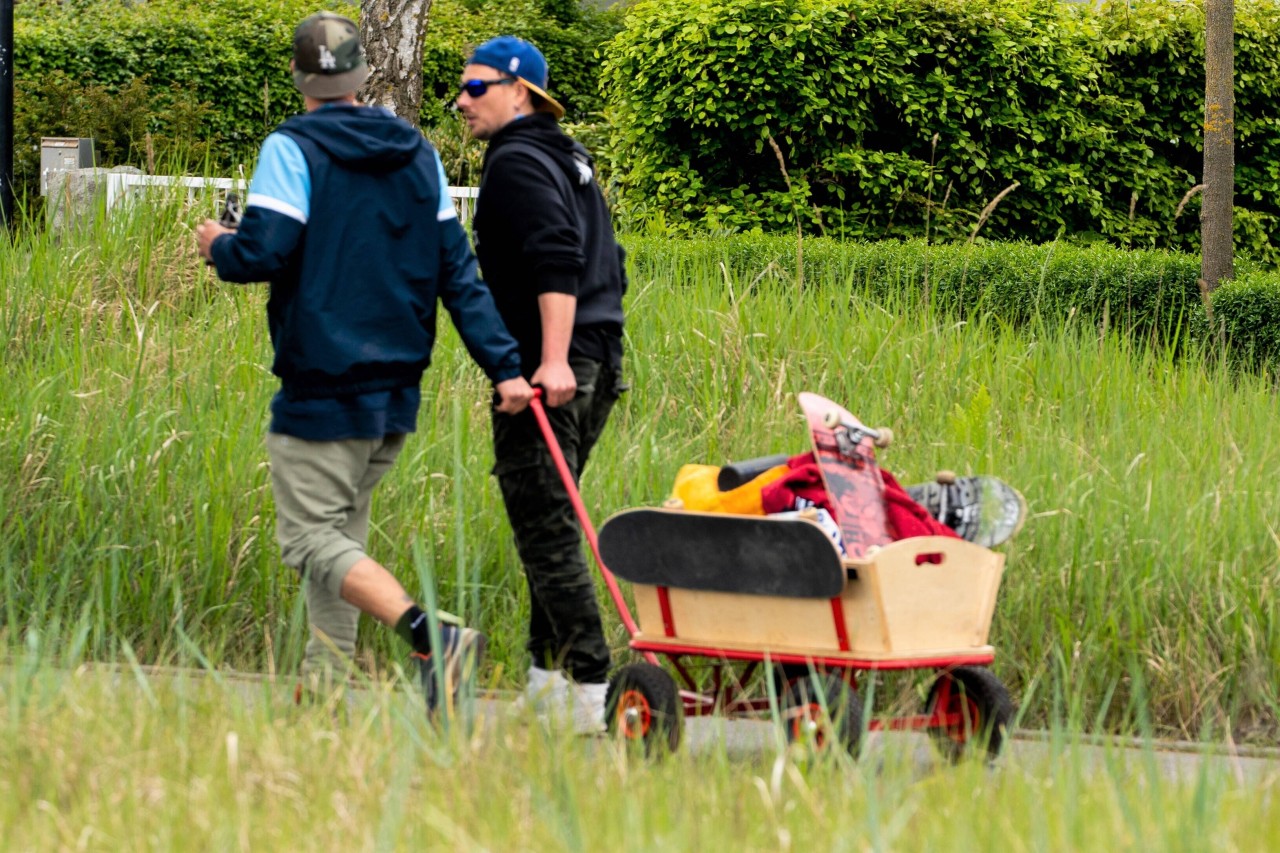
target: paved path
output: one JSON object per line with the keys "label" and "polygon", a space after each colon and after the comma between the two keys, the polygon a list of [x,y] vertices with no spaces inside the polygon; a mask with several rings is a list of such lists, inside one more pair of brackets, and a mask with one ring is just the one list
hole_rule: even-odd
{"label": "paved path", "polygon": [[[1193,778],[1204,769],[1229,773],[1240,781],[1256,782],[1280,779],[1280,749],[1243,748],[1232,750],[1213,745],[1164,741],[1148,744],[1131,740],[1081,737],[1080,748],[1072,753],[1088,765],[1107,768],[1119,761],[1136,768],[1154,762],[1168,778]],[[778,731],[769,720],[704,717],[685,719],[682,749],[696,755],[723,750],[728,756],[746,759],[775,753],[778,745]],[[293,680],[276,680],[264,675],[155,667],[131,667],[91,664],[76,670],[74,675],[105,676],[127,688],[141,680],[178,679],[215,680],[240,694],[248,702],[261,701],[265,695],[292,702]],[[860,759],[861,763],[908,762],[922,775],[935,771],[941,760],[924,733],[899,732],[867,734]],[[1046,732],[1014,731],[1007,739],[998,766],[1038,767],[1054,759],[1055,748]],[[491,722],[503,724],[515,693],[495,693],[479,700],[480,713]],[[355,705],[376,700],[371,691],[352,689],[350,701]],[[419,697],[404,690],[405,701],[417,704]],[[0,667],[13,666],[13,661],[0,663]]]}

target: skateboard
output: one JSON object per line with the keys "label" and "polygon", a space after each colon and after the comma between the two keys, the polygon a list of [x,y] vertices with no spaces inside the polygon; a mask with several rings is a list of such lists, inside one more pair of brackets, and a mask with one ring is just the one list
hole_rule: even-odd
{"label": "skateboard", "polygon": [[905,487],[909,496],[924,507],[936,519],[954,530],[964,539],[989,548],[1002,544],[1022,529],[1027,513],[1027,505],[1023,496],[1006,482],[991,476],[957,477],[953,472],[939,472],[935,481]]}
{"label": "skateboard", "polygon": [[846,410],[830,400],[813,393],[801,392],[797,398],[809,424],[814,453],[836,516],[847,556],[852,559],[863,559],[870,548],[889,544],[893,539],[889,529],[883,495],[883,482],[875,461],[875,446],[888,446],[892,434],[887,430],[873,430],[865,426]]}
{"label": "skateboard", "polygon": [[[233,230],[237,229],[243,218],[243,209],[238,195],[233,192],[228,192],[225,197],[221,212],[217,220],[220,225]],[[206,259],[205,264],[211,268],[214,264],[212,259]]]}
{"label": "skateboard", "polygon": [[599,533],[600,556],[613,574],[633,583],[695,590],[803,598],[830,598],[840,595],[847,579],[839,551],[822,527],[807,519],[706,513],[673,509],[641,508],[621,511],[604,522]]}
{"label": "skateboard", "polygon": [[243,218],[243,209],[238,194],[234,192],[228,192],[225,197],[222,212],[219,217],[219,224],[232,229],[238,228]]}

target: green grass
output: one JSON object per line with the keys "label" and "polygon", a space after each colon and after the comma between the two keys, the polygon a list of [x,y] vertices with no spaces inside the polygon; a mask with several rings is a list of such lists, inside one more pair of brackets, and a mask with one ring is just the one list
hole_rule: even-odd
{"label": "green grass", "polygon": [[[636,276],[628,300],[628,369],[631,385],[583,480],[584,497],[597,523],[620,508],[661,502],[680,465],[803,450],[808,442],[793,395],[809,389],[841,401],[870,424],[893,426],[899,440],[880,460],[906,483],[926,478],[939,468],[999,475],[1023,489],[1033,514],[1025,530],[1007,547],[1008,565],[992,630],[996,670],[1019,702],[1022,726],[1276,743],[1280,655],[1280,449],[1274,440],[1276,389],[1261,376],[1230,371],[1205,354],[1172,355],[1116,333],[1052,315],[1012,329],[990,314],[958,322],[910,285],[889,293],[861,282],[806,278],[803,287],[771,267],[735,276],[706,259]],[[195,256],[190,226],[214,205],[159,202],[62,240],[21,235],[0,254],[6,380],[0,396],[0,643],[53,665],[98,658],[289,672],[298,662],[304,632],[296,579],[279,561],[262,439],[271,392],[264,288],[217,283]],[[486,386],[444,320],[435,364],[427,374],[419,430],[376,498],[371,551],[417,590],[433,581],[441,604],[491,633],[490,682],[513,686],[523,671],[524,587],[497,491],[491,480]],[[361,665],[380,671],[401,658],[390,633],[364,626]],[[611,643],[625,658],[626,635],[603,595]],[[887,702],[914,695],[913,682],[888,678]]]}
{"label": "green grass", "polygon": [[58,673],[22,657],[0,675],[0,831],[7,849],[166,850],[370,849],[724,851],[831,850],[1267,850],[1280,844],[1277,773],[1237,777],[1228,762],[1208,762],[1174,776],[1161,770],[1157,754],[1079,749],[1066,738],[1022,760],[1005,759],[995,772],[978,762],[934,766],[885,740],[876,758],[854,763],[841,753],[816,762],[786,751],[735,757],[714,744],[658,762],[641,760],[609,741],[574,739],[513,722],[489,722],[471,731],[434,729],[425,724],[418,701],[392,684],[357,700],[345,717],[325,708],[296,709],[269,683],[238,685],[207,679],[148,679],[131,671]]}

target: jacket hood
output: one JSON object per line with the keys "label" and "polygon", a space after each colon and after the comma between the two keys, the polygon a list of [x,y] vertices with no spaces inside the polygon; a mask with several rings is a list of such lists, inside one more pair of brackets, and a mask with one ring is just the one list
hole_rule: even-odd
{"label": "jacket hood", "polygon": [[531,144],[543,150],[558,164],[574,184],[586,184],[594,178],[594,162],[589,152],[581,143],[566,135],[554,117],[546,113],[534,113],[526,117],[510,122],[495,134],[490,141],[487,154],[508,143],[518,141],[524,144]]}
{"label": "jacket hood", "polygon": [[292,117],[281,125],[279,129],[306,139],[321,149],[335,161],[352,170],[369,173],[384,173],[396,171],[410,163],[424,139],[419,131],[383,108],[340,104],[324,106],[314,111]]}

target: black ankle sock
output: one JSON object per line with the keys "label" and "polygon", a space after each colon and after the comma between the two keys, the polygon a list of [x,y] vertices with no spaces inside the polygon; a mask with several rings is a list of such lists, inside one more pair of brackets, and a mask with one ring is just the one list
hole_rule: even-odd
{"label": "black ankle sock", "polygon": [[417,606],[413,604],[403,615],[395,625],[395,632],[419,654],[428,655],[431,650],[428,615]]}

